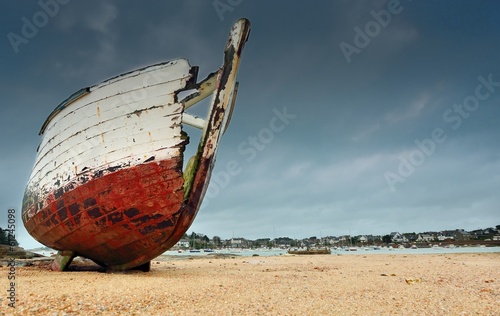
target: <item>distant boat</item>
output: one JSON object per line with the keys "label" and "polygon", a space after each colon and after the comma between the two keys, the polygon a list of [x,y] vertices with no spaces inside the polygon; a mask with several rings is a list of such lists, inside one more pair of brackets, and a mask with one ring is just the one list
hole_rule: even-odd
{"label": "distant boat", "polygon": [[[178,59],[153,65],[126,73],[76,92],[58,106],[47,118],[40,131],[42,136],[35,163],[25,191],[22,209],[22,218],[27,231],[40,243],[59,251],[52,266],[53,270],[65,270],[75,256],[84,256],[111,270],[138,268],[148,272],[151,260],[176,244],[191,225],[203,200],[214,164],[219,142],[229,123],[237,92],[236,76],[242,51],[250,30],[250,22],[242,18],[233,25],[225,48],[223,65],[201,82],[197,81],[198,67],[190,65],[186,59]],[[196,152],[183,171],[184,151],[190,139],[183,129],[183,125],[189,125],[202,129],[202,135]],[[198,118],[184,111],[208,96],[213,96],[207,119]],[[182,99],[181,93],[189,94]]]}
{"label": "distant boat", "polygon": [[326,248],[317,249],[315,248],[309,248],[307,249],[289,249],[288,252],[289,254],[304,255],[327,254],[331,254],[331,253],[330,249]]}
{"label": "distant boat", "polygon": [[412,244],[410,248],[413,249],[418,249],[418,247],[417,246],[413,244],[413,246]]}

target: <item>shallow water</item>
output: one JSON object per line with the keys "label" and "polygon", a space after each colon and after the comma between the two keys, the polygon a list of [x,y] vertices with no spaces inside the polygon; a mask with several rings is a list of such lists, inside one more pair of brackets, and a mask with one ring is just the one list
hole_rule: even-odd
{"label": "shallow water", "polygon": [[369,249],[364,251],[364,248],[360,248],[356,251],[335,250],[331,253],[333,254],[374,254],[435,254],[463,253],[491,253],[500,252],[500,247],[474,247],[460,247],[448,248],[444,247],[426,248],[419,248],[415,249],[407,248],[402,249],[396,248],[391,249],[389,248],[382,248],[378,250]]}
{"label": "shallow water", "polygon": [[[355,251],[348,251],[341,249],[331,250],[331,255],[356,255],[379,254],[437,254],[460,253],[491,253],[500,252],[500,247],[474,247],[463,247],[447,248],[443,247],[431,248],[421,248],[413,249],[407,248],[403,249],[393,248],[382,248],[375,250],[372,248],[359,248]],[[277,256],[287,254],[287,250],[283,249],[257,249],[253,250],[247,249],[225,249],[221,250],[214,250],[214,252],[194,252],[184,251],[180,253],[177,251],[168,251],[163,254],[165,255],[182,256],[206,256],[211,253],[232,254],[239,256]]]}
{"label": "shallow water", "polygon": [[[443,247],[429,248],[420,248],[414,249],[406,248],[402,249],[396,248],[382,248],[375,250],[369,247],[363,248],[359,248],[355,251],[347,251],[343,249],[331,249],[331,255],[360,255],[383,254],[402,254],[406,255],[419,254],[442,254],[465,253],[496,253],[500,252],[500,247],[488,247],[470,246],[468,247],[461,247],[447,248]],[[170,250],[163,253],[163,255],[183,257],[194,256],[208,256],[212,254],[232,254],[236,256],[250,257],[251,256],[278,256],[287,254],[287,249],[282,249],[223,249],[219,250],[215,250],[212,252],[203,252],[205,251],[195,252],[185,251],[179,252],[174,250]],[[48,257],[58,252],[54,250],[45,250],[43,251],[32,251],[34,252]]]}

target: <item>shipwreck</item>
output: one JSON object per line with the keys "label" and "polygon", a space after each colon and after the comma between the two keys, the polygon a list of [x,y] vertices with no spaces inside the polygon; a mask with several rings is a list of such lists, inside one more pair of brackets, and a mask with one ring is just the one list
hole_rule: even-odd
{"label": "shipwreck", "polygon": [[[186,59],[178,59],[149,66],[123,74],[78,91],[58,105],[45,121],[40,131],[41,139],[35,162],[25,191],[22,208],[22,220],[28,232],[39,242],[58,251],[51,269],[62,271],[67,268],[75,256],[85,257],[110,270],[140,269],[149,272],[150,261],[176,244],[191,225],[201,205],[214,165],[219,142],[229,123],[238,88],[236,78],[241,54],[250,32],[250,21],[240,18],[232,27],[225,47],[222,66],[203,80],[197,81],[198,67],[190,65]],[[183,129],[184,123],[202,130],[197,151],[184,167],[184,153],[189,137]],[[191,115],[185,111],[210,95],[212,99],[206,119]],[[180,92],[195,91],[179,101]]]}

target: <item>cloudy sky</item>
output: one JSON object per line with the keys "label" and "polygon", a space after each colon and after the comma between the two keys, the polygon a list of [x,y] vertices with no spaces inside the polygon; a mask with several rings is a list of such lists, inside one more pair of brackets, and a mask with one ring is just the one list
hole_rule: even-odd
{"label": "cloudy sky", "polygon": [[392,231],[409,232],[463,228],[468,230],[500,224],[500,35],[500,5],[495,1],[316,1],[294,1],[273,3],[255,0],[175,1],[146,1],[142,2],[44,0],[37,1],[1,1],[0,46],[0,212],[0,227],[6,227],[8,208],[17,209],[17,236],[22,246],[30,248],[38,245],[24,230],[20,217],[22,197],[40,139],[38,133],[43,122],[56,105],[77,90],[130,70],[162,61],[185,57],[200,68],[200,78],[218,68],[222,61],[222,53],[230,26],[237,18],[246,17],[252,22],[251,35],[244,51],[239,74],[240,88],[231,125],[222,142],[210,187],[199,214],[190,230],[212,236],[257,238],[286,236],[294,238],[351,234],[386,234]]}

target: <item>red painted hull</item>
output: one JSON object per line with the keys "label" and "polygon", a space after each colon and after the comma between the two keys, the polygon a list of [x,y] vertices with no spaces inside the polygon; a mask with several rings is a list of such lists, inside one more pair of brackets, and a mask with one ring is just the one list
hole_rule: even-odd
{"label": "red painted hull", "polygon": [[194,212],[182,206],[184,194],[183,190],[182,161],[173,159],[168,161],[152,162],[120,170],[90,181],[78,187],[58,195],[50,194],[52,198],[45,208],[41,209],[32,217],[25,222],[26,229],[34,238],[55,249],[62,250],[69,250],[93,260],[106,267],[126,269],[140,265],[159,255],[176,243],[183,236],[174,232],[187,230],[195,216]]}

